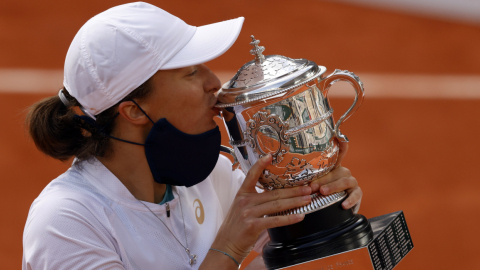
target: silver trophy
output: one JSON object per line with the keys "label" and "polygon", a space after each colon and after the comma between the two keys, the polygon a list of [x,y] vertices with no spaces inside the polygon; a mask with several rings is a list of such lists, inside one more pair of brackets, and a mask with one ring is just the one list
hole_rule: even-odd
{"label": "silver trophy", "polygon": [[[233,154],[244,172],[248,172],[258,159],[268,154],[272,154],[272,162],[263,172],[258,185],[266,191],[303,185],[327,174],[335,167],[339,151],[339,141],[349,141],[340,131],[340,127],[345,120],[353,114],[363,101],[364,93],[363,84],[355,74],[346,70],[337,70],[325,77],[326,68],[306,59],[293,59],[279,55],[263,55],[264,47],[252,36],[252,48],[250,52],[256,58],[245,64],[230,81],[224,84],[218,94],[218,108],[224,108],[223,117],[229,136]],[[349,248],[366,244],[373,235],[368,221],[362,216],[341,208],[340,204],[347,196],[345,191],[325,196],[318,193],[312,195],[312,200],[309,205],[285,211],[273,215],[286,215],[300,213],[307,214],[301,223],[269,230],[271,241],[263,252],[266,265],[270,269],[288,266],[293,262],[299,262],[315,258],[318,254],[329,255],[318,251],[319,242],[329,243],[333,246],[345,245]],[[346,81],[352,85],[355,93],[355,98],[350,108],[335,124],[333,117],[333,110],[329,104],[328,93],[331,86],[338,81]],[[329,241],[326,231],[335,232],[341,236]],[[301,243],[295,248],[295,239],[303,239]],[[356,243],[354,246],[344,243]]]}
{"label": "silver trophy", "polygon": [[[269,153],[273,156],[272,164],[265,170],[259,182],[263,188],[269,190],[304,185],[317,178],[325,175],[335,167],[339,149],[337,141],[349,141],[340,131],[340,126],[362,104],[364,93],[363,84],[356,75],[348,71],[338,70],[326,77],[324,75],[326,68],[306,59],[293,59],[278,55],[261,55],[265,49],[253,36],[251,44],[254,48],[249,52],[255,55],[255,59],[245,64],[230,81],[224,84],[218,95],[219,102],[216,106],[220,108],[228,108],[224,112],[224,119],[235,155],[243,171],[247,172],[258,159]],[[355,89],[355,99],[348,111],[335,123],[333,119],[333,109],[329,106],[328,93],[331,86],[337,81],[348,81]]]}

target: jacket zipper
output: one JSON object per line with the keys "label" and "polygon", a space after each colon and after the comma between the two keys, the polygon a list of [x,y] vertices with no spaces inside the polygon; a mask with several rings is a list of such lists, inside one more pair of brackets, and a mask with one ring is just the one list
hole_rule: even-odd
{"label": "jacket zipper", "polygon": [[166,204],[167,217],[170,217],[170,207],[168,201]]}

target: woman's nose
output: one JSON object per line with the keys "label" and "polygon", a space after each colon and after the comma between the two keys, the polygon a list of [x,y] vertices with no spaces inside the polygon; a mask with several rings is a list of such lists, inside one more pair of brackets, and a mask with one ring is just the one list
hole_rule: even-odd
{"label": "woman's nose", "polygon": [[221,83],[219,79],[207,66],[203,65],[200,66],[205,69],[206,79],[204,87],[206,93],[207,92],[211,92],[215,93],[220,90],[221,86]]}

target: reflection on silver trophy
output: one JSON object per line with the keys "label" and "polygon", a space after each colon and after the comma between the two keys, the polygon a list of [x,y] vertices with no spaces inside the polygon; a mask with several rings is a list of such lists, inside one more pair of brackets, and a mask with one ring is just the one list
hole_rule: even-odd
{"label": "reflection on silver trophy", "polygon": [[[265,48],[252,36],[253,49],[249,52],[254,55],[255,59],[245,64],[230,81],[224,84],[218,95],[219,103],[217,107],[226,109],[223,116],[236,157],[243,171],[247,172],[258,159],[269,153],[272,155],[272,164],[267,167],[259,181],[261,187],[269,190],[304,185],[317,178],[325,175],[335,167],[339,150],[338,141],[348,141],[340,131],[340,125],[361,105],[364,94],[363,84],[356,75],[348,71],[338,70],[326,77],[324,75],[326,68],[306,59],[293,59],[278,55],[261,55]],[[347,112],[335,123],[333,119],[333,109],[329,106],[328,95],[329,88],[337,81],[348,81],[355,89],[355,100]],[[301,209],[293,209],[282,214],[299,211],[306,213],[325,207],[346,197],[346,193],[342,192],[326,196],[316,194],[312,195],[312,203]]]}

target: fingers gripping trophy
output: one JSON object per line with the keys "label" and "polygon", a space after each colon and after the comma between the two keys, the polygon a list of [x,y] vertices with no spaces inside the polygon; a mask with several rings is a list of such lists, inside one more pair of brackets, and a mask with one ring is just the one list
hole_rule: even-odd
{"label": "fingers gripping trophy", "polygon": [[[265,48],[252,36],[252,48],[250,52],[256,58],[243,66],[230,81],[224,84],[219,92],[217,107],[224,108],[223,116],[228,133],[233,154],[244,172],[248,171],[258,159],[268,154],[272,154],[272,163],[264,170],[258,185],[267,191],[304,185],[327,174],[335,167],[339,151],[339,142],[349,141],[340,131],[341,124],[355,112],[362,102],[364,94],[363,84],[356,75],[346,70],[337,70],[324,78],[326,68],[306,59],[293,59],[279,55],[263,55]],[[346,210],[340,205],[348,195],[343,191],[326,196],[316,193],[311,195],[312,199],[310,205],[281,212],[273,215],[306,214],[304,220],[300,223],[268,230],[271,240],[264,248],[263,255],[266,266],[270,269],[280,268],[356,248],[366,245],[374,237],[368,220],[363,216],[355,213],[350,209]],[[355,91],[355,98],[351,106],[335,124],[333,118],[333,109],[329,106],[328,93],[331,86],[338,81],[350,82]]]}

